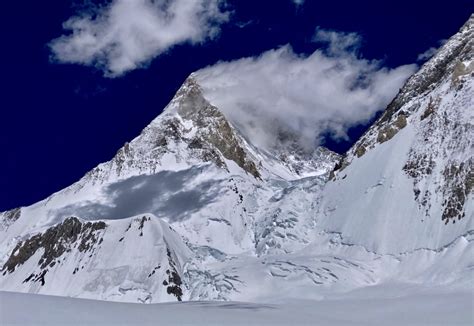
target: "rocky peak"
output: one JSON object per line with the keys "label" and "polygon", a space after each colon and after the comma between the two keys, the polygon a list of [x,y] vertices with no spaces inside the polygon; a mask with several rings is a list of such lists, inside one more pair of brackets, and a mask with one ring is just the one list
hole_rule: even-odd
{"label": "rocky peak", "polygon": [[185,82],[176,97],[176,106],[177,112],[183,120],[191,122],[194,129],[194,134],[187,142],[190,149],[204,151],[203,156],[204,159],[214,160],[218,166],[225,167],[224,161],[221,156],[225,159],[233,161],[244,170],[256,178],[260,178],[260,174],[255,163],[251,158],[249,153],[246,149],[246,143],[233,126],[228,121],[222,112],[216,107],[211,104],[205,99],[201,88],[191,75]]}
{"label": "rocky peak", "polygon": [[204,98],[201,88],[191,74],[183,84],[172,100],[160,115],[147,126],[137,138],[123,146],[112,160],[100,166],[89,173],[87,177],[96,180],[103,180],[111,176],[124,176],[138,170],[139,172],[154,173],[162,167],[165,156],[167,161],[174,159],[177,164],[193,165],[205,162],[211,162],[224,169],[228,169],[226,161],[232,161],[245,171],[256,178],[260,178],[260,173],[255,162],[247,148],[247,144],[218,108],[212,105]]}
{"label": "rocky peak", "polygon": [[[174,99],[174,109],[183,120],[191,121],[198,129],[198,138],[193,139],[191,146],[199,148],[203,146],[202,141],[209,143],[220,151],[226,159],[234,161],[246,171],[257,178],[260,178],[260,173],[247,149],[251,147],[246,140],[246,135],[242,135],[238,129],[234,127],[220,109],[213,105],[206,99],[203,90],[192,73],[184,83]],[[331,170],[335,162],[340,159],[338,154],[334,153],[323,147],[305,146],[302,142],[300,136],[288,130],[279,130],[276,144],[271,148],[264,149],[260,148],[255,149],[267,159],[275,159],[293,173],[302,176],[313,174],[323,174]]]}
{"label": "rocky peak", "polygon": [[191,74],[185,81],[176,94],[172,101],[176,110],[183,118],[190,119],[206,116],[210,117],[219,116],[223,116],[217,108],[211,106],[204,96],[201,87],[193,76]]}

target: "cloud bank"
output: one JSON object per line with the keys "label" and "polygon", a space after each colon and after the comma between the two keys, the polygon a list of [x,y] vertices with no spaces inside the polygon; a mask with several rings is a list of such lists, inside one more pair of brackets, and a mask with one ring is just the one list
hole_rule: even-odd
{"label": "cloud bank", "polygon": [[85,12],[71,18],[63,24],[64,29],[70,32],[54,40],[50,44],[53,60],[63,63],[73,63],[96,67],[103,70],[106,76],[113,77],[121,75],[131,70],[145,66],[153,59],[176,45],[188,42],[193,44],[202,42],[216,36],[219,31],[219,25],[228,20],[228,15],[221,10],[221,0],[113,0],[108,5]]}
{"label": "cloud bank", "polygon": [[329,134],[336,139],[347,139],[347,130],[352,126],[368,122],[379,111],[384,109],[402,86],[407,78],[416,70],[417,65],[406,65],[391,69],[382,67],[380,62],[367,60],[358,56],[357,51],[360,45],[360,37],[353,33],[340,33],[318,29],[313,39],[326,45],[308,56],[296,54],[289,45],[266,52],[257,57],[246,58],[230,62],[221,62],[198,71],[195,75],[202,87],[209,101],[223,110],[226,115],[254,143],[264,148],[279,147],[283,134],[299,135],[299,141],[307,148],[311,148],[321,140],[322,135]]}

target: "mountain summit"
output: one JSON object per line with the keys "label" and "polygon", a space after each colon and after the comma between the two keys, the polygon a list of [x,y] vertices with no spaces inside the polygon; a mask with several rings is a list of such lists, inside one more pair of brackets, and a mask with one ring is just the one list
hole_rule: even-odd
{"label": "mountain summit", "polygon": [[[283,246],[301,247],[308,243],[311,215],[293,218],[285,214],[300,215],[311,206],[312,197],[322,188],[340,156],[320,147],[311,152],[301,152],[298,147],[276,152],[263,151],[250,144],[217,107],[208,102],[194,77],[190,75],[163,112],[145,128],[139,136],[123,146],[111,160],[96,167],[75,184],[34,205],[5,212],[0,215],[0,232],[2,274],[0,287],[6,290],[32,292],[121,301],[156,302],[207,296],[214,298],[225,298],[221,290],[209,295],[207,287],[199,292],[189,284],[198,281],[211,285],[225,280],[206,280],[212,275],[204,269],[200,260],[246,252],[258,255],[271,251],[284,252]],[[286,192],[302,194],[297,203],[281,198]],[[289,201],[289,207],[283,207],[279,201]]]}

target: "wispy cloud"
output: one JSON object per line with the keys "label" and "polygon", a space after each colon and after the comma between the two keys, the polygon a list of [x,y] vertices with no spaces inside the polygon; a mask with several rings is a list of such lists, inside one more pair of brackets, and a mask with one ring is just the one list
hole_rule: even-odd
{"label": "wispy cloud", "polygon": [[222,0],[114,0],[105,7],[95,8],[82,12],[66,21],[63,26],[68,33],[54,40],[50,44],[53,60],[62,63],[74,63],[97,67],[103,70],[106,76],[113,77],[121,75],[131,70],[145,66],[154,58],[167,51],[176,45],[188,42],[195,44],[214,37],[219,33],[219,25],[228,20],[228,15],[221,10]]}
{"label": "wispy cloud", "polygon": [[292,0],[295,4],[299,6],[300,5],[301,5],[306,1],[304,0]]}
{"label": "wispy cloud", "polygon": [[418,61],[425,61],[429,59],[435,55],[438,51],[447,41],[448,40],[444,39],[439,41],[438,42],[439,47],[430,47],[429,49],[422,53],[418,55],[417,60]]}
{"label": "wispy cloud", "polygon": [[313,37],[313,41],[317,43],[322,43],[327,47],[322,49],[330,56],[342,57],[348,54],[356,54],[360,48],[362,39],[359,34],[355,33],[348,33],[322,29],[318,26],[315,33]]}
{"label": "wispy cloud", "polygon": [[416,69],[417,65],[406,65],[391,69],[382,66],[381,62],[362,59],[356,52],[360,45],[360,37],[353,33],[339,33],[332,31],[317,29],[314,40],[327,45],[308,56],[296,54],[289,45],[263,53],[258,57],[246,58],[231,62],[222,62],[199,71],[196,75],[205,92],[206,97],[215,105],[222,109],[225,113],[245,134],[262,147],[276,147],[281,131],[301,135],[302,144],[312,146],[326,133],[332,134],[334,138],[345,138],[349,127],[371,120],[378,111],[383,110],[396,94],[405,81]]}

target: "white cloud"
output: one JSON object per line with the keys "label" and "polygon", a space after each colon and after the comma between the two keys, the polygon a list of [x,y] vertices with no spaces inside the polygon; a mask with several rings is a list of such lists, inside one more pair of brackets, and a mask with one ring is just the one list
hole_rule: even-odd
{"label": "white cloud", "polygon": [[348,54],[355,54],[358,50],[361,44],[361,37],[356,33],[349,33],[339,32],[332,30],[327,30],[317,27],[313,40],[314,42],[321,43],[325,44],[327,46],[326,51],[329,55],[334,56],[340,56],[342,57]]}
{"label": "white cloud", "polygon": [[297,6],[302,5],[305,1],[306,0],[292,0]]}
{"label": "white cloud", "polygon": [[52,59],[64,63],[75,63],[97,67],[103,70],[106,75],[111,77],[118,76],[131,70],[145,66],[154,58],[178,44],[187,42],[194,43],[199,43],[216,36],[219,31],[219,24],[228,20],[228,15],[221,10],[221,0],[113,0],[110,4],[92,12],[86,12],[71,18],[63,24],[65,29],[71,32],[52,41],[50,45],[53,54]]}
{"label": "white cloud", "polygon": [[443,46],[447,41],[448,40],[443,39],[438,42],[439,46],[437,47],[430,47],[429,49],[422,53],[418,55],[417,60],[418,61],[425,61],[429,59],[435,55],[438,52],[439,48]]}
{"label": "white cloud", "polygon": [[392,69],[381,67],[380,62],[366,60],[357,56],[354,52],[360,42],[360,37],[355,34],[338,33],[331,31],[317,30],[315,40],[327,43],[327,49],[314,51],[310,56],[297,55],[289,45],[263,53],[260,57],[246,58],[231,62],[222,62],[199,71],[195,75],[205,92],[206,97],[217,106],[250,138],[260,146],[267,148],[278,145],[278,137],[281,132],[288,132],[300,135],[303,144],[313,146],[324,134],[329,132],[336,138],[345,138],[349,127],[369,121],[379,111],[385,108],[401,87],[405,81],[416,69],[416,65],[407,65]]}

